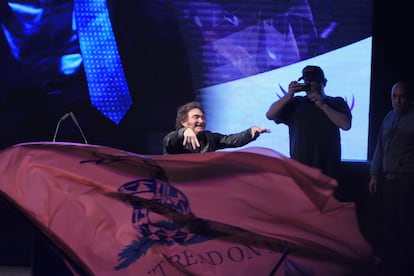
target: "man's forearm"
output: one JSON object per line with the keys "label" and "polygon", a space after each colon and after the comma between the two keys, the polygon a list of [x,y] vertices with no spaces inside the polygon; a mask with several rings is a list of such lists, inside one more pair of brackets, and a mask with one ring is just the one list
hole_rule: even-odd
{"label": "man's forearm", "polygon": [[287,93],[281,98],[277,101],[274,102],[270,107],[266,113],[266,115],[267,119],[272,120],[274,120],[277,115],[279,114],[282,109],[286,104],[293,96],[293,93]]}
{"label": "man's forearm", "polygon": [[351,127],[351,119],[346,116],[346,115],[342,113],[337,111],[328,105],[324,103],[319,106],[321,110],[323,110],[328,118],[332,121],[335,125],[344,130],[349,130]]}

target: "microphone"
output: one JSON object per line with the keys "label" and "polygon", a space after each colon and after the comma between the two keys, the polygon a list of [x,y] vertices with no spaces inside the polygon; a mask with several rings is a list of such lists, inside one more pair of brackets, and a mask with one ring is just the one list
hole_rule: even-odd
{"label": "microphone", "polygon": [[53,138],[53,142],[57,141],[56,140],[57,134],[60,127],[61,122],[67,119],[70,115],[69,111],[68,113],[65,113],[58,121],[56,126],[55,131]]}
{"label": "microphone", "polygon": [[73,111],[69,112],[71,118],[74,123],[77,127],[82,136],[83,140],[84,140],[84,144],[88,144],[87,140],[80,125],[77,120],[73,112],[71,112]]}
{"label": "microphone", "polygon": [[72,120],[78,129],[82,137],[85,144],[88,144],[87,140],[80,125],[77,120],[73,112],[71,111],[66,113],[58,120],[54,135],[53,140],[54,143],[56,140],[57,134],[60,127],[61,123],[69,117],[71,117]]}

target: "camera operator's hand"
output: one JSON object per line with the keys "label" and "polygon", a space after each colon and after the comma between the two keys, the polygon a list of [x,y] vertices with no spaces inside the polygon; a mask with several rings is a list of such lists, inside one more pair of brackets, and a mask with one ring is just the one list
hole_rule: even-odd
{"label": "camera operator's hand", "polygon": [[316,92],[311,92],[307,94],[307,96],[315,105],[319,107],[321,105],[324,103],[323,100],[323,96],[320,94]]}
{"label": "camera operator's hand", "polygon": [[304,83],[300,83],[296,81],[293,81],[289,83],[289,88],[288,86],[289,93],[293,94],[299,92],[307,91],[309,87],[309,85]]}

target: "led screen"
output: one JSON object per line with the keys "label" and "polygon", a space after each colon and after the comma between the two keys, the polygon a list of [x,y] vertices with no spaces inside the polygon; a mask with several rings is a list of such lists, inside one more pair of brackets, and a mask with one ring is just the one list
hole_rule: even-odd
{"label": "led screen", "polygon": [[265,113],[270,105],[285,93],[289,82],[300,78],[302,68],[308,65],[317,65],[322,68],[328,81],[324,91],[330,96],[342,96],[347,102],[353,114],[352,128],[348,131],[341,131],[342,153],[342,160],[367,160],[369,103],[370,95],[372,29],[372,1],[203,1],[172,1],[174,9],[179,20],[189,57],[193,78],[193,84],[197,91],[197,96],[204,106],[207,118],[207,129],[227,134],[241,131],[253,125],[270,128],[272,133],[263,135],[257,140],[245,147],[255,146],[271,148],[289,157],[288,128],[284,125],[278,125],[266,119]]}

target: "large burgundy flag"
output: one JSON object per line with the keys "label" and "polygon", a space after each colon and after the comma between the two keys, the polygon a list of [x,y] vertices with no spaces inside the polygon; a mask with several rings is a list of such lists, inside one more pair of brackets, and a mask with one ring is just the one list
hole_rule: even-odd
{"label": "large burgundy flag", "polygon": [[301,164],[274,151],[262,148],[251,148],[229,152],[171,155],[142,155],[102,146],[67,143],[26,143],[10,147],[0,152],[0,191],[57,246],[64,252],[66,260],[82,269],[74,270],[74,274],[105,275],[289,275],[345,275],[366,273],[372,269],[373,261],[372,249],[359,231],[354,203],[339,203],[332,195],[337,184],[335,180],[324,175],[318,170]]}

